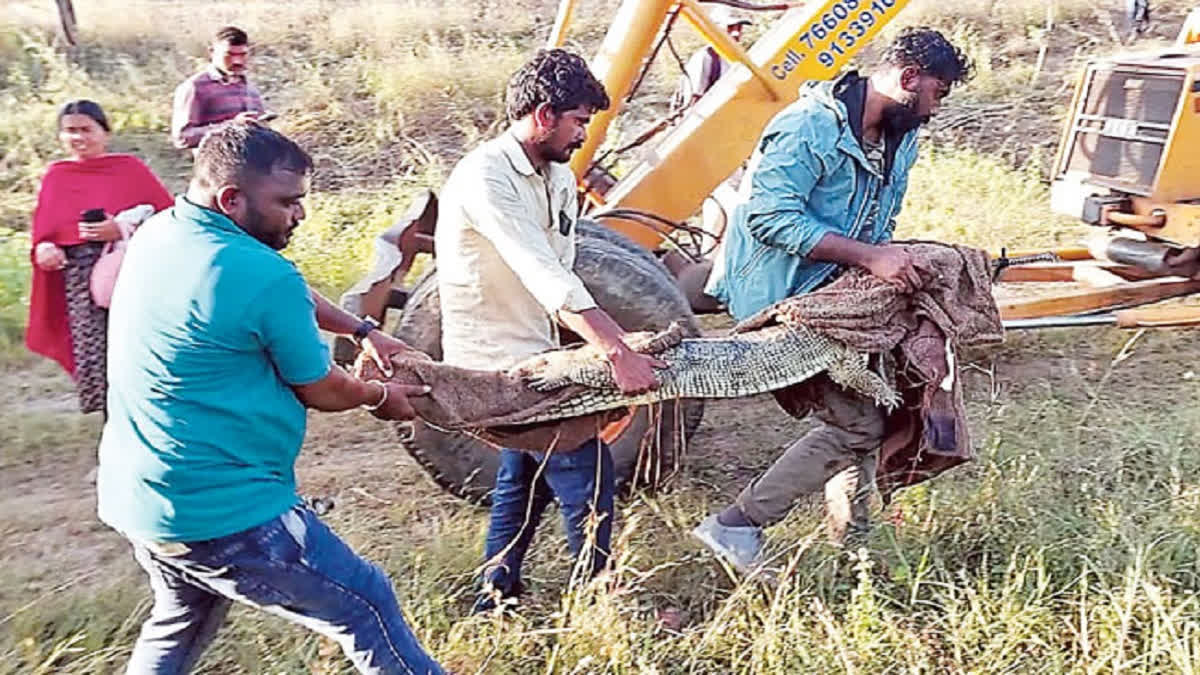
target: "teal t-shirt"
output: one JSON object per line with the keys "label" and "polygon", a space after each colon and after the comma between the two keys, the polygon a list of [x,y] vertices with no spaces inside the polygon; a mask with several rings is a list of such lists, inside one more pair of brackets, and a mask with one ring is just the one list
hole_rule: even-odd
{"label": "teal t-shirt", "polygon": [[293,466],[305,434],[306,410],[289,386],[309,384],[326,377],[331,366],[328,349],[319,335],[310,290],[294,265],[220,214],[179,198],[174,207],[155,216],[131,239],[114,292],[109,317],[108,356],[108,416],[99,448],[98,511],[102,521],[131,537],[154,541],[199,541],[236,533],[267,522],[298,503]]}

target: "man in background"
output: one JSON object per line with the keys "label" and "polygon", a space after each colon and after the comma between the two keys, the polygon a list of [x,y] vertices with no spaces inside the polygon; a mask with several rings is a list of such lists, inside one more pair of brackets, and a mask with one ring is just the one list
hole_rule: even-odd
{"label": "man in background", "polygon": [[[681,110],[690,107],[716,83],[729,67],[729,63],[723,60],[713,47],[705,46],[691,55],[686,65],[685,74],[681,78],[672,101],[672,111]],[[737,42],[741,41],[744,28],[752,22],[748,19],[735,13],[729,6],[718,4],[712,6],[708,11],[709,18],[716,24],[724,27],[731,39]]]}
{"label": "man in background", "polygon": [[246,32],[234,26],[226,26],[217,31],[210,46],[210,63],[206,68],[181,83],[175,90],[171,126],[171,139],[176,148],[195,149],[206,132],[229,120],[245,121],[250,120],[266,121],[270,116],[266,113],[259,90],[246,79],[251,46]]}
{"label": "man in background", "polygon": [[[725,73],[731,66],[710,46],[704,46],[690,57],[672,100],[672,112],[679,114],[696,103]],[[719,242],[723,238],[730,214],[741,199],[739,188],[744,170],[740,167],[714,188],[710,196],[704,200],[701,209],[701,228]],[[716,4],[708,8],[708,16],[716,24],[724,27],[731,39],[737,42],[741,41],[745,27],[751,24],[750,20],[737,13],[728,5]],[[694,298],[689,296],[692,307],[716,310],[720,304],[710,296],[702,295]],[[713,268],[719,270],[723,251],[718,247],[713,258]]]}

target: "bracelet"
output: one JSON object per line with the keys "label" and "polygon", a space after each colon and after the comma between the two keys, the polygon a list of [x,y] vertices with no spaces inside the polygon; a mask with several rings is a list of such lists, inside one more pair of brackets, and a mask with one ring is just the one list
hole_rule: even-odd
{"label": "bracelet", "polygon": [[381,386],[383,392],[379,401],[373,405],[369,404],[365,404],[362,406],[365,410],[373,412],[378,410],[388,401],[388,389],[385,383],[379,380],[370,380],[367,382],[378,384]]}

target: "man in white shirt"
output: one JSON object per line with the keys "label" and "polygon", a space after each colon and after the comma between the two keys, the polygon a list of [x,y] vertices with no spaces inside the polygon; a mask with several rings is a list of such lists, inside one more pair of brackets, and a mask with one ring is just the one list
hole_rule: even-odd
{"label": "man in white shirt", "polygon": [[[627,393],[640,392],[658,386],[653,370],[662,363],[633,351],[623,342],[624,330],[596,302],[573,271],[578,195],[573,174],[564,163],[585,140],[585,128],[594,112],[608,108],[609,98],[581,57],[560,49],[542,50],[510,79],[505,97],[510,129],[467,154],[457,165],[443,188],[435,241],[442,320],[443,361],[459,367],[491,370],[505,368],[528,356],[559,347],[559,324],[606,351],[618,386]],[[570,549],[591,576],[607,566],[612,525],[614,478],[611,454],[601,439],[594,439],[577,448],[548,448],[544,454],[502,449],[486,544],[483,585],[476,612],[495,608],[497,599],[518,596],[523,589],[519,569],[542,514],[553,498],[560,503]]]}

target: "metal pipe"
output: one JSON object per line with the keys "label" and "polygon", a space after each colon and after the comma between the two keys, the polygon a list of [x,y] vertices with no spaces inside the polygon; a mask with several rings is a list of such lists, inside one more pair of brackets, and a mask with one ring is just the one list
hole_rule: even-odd
{"label": "metal pipe", "polygon": [[560,48],[565,44],[566,36],[576,8],[578,3],[577,0],[561,0],[559,4],[554,26],[550,35],[547,41],[547,46],[551,48]]}
{"label": "metal pipe", "polygon": [[1154,241],[1146,241],[1122,237],[1113,237],[1108,239],[1103,252],[1104,258],[1116,263],[1130,265],[1140,268],[1157,275],[1166,275],[1172,272],[1166,258],[1176,249],[1170,246]]}
{"label": "metal pipe", "polygon": [[1110,312],[1084,315],[1062,316],[1052,316],[1024,319],[1009,319],[1002,322],[1005,329],[1011,330],[1061,327],[1114,326],[1125,329],[1144,328],[1186,327],[1200,325],[1200,306],[1185,305],[1164,307],[1160,306],[1146,307],[1137,307]]}
{"label": "metal pipe", "polygon": [[[1044,249],[1018,249],[1008,250],[1003,254],[1010,258],[1024,258],[1030,256],[1039,255],[1045,253],[1051,253],[1060,260],[1066,261],[1089,260],[1093,258],[1091,252],[1086,247],[1062,247],[1064,248]],[[994,259],[1001,257],[1001,254],[993,253],[989,255]]]}
{"label": "metal pipe", "polygon": [[1127,227],[1141,227],[1160,228],[1164,226],[1166,222],[1166,214],[1160,210],[1157,210],[1153,213],[1148,215],[1134,214],[1117,211],[1108,211],[1104,216],[1112,223]]}
{"label": "metal pipe", "polygon": [[1078,327],[1108,325],[1117,325],[1116,315],[1110,312],[1101,314],[1078,316],[1055,316],[1021,319],[1010,319],[1001,321],[1003,326],[1006,330],[1035,329],[1069,327]]}

